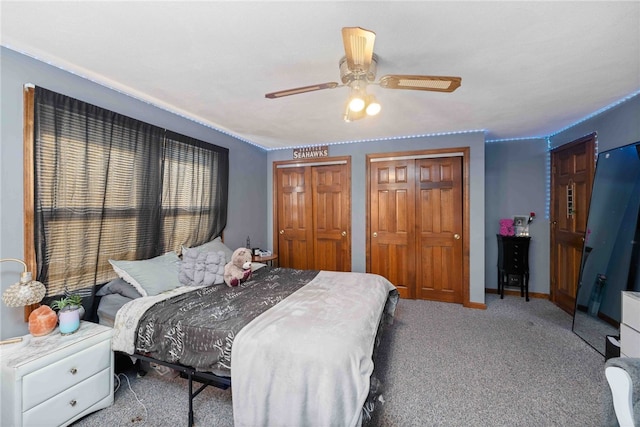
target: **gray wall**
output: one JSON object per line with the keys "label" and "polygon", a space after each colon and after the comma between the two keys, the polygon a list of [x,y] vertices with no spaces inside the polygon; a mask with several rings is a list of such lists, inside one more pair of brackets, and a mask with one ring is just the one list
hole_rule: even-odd
{"label": "gray wall", "polygon": [[486,288],[497,289],[497,262],[498,252],[496,235],[499,231],[499,219],[504,218],[511,218],[515,215],[522,214],[527,215],[534,211],[536,215],[529,228],[531,238],[529,255],[530,271],[529,292],[549,294],[549,221],[545,214],[547,191],[547,141],[543,139],[529,139],[494,142],[487,142],[486,147],[485,205],[486,203],[485,278]]}
{"label": "gray wall", "polygon": [[[232,248],[244,246],[248,235],[256,246],[267,245],[265,221],[267,213],[267,200],[265,192],[264,178],[267,174],[266,151],[256,146],[248,144],[216,130],[92,82],[80,77],[0,46],[1,90],[0,137],[0,258],[24,258],[23,227],[23,188],[22,184],[23,164],[23,84],[30,83],[76,98],[125,115],[230,149],[229,217],[225,235],[225,242]],[[9,308],[0,302],[0,340],[27,333],[27,325],[22,320],[22,308]],[[0,268],[0,286],[2,291],[17,281],[22,268],[18,263],[1,263]]]}
{"label": "gray wall", "polygon": [[[370,142],[362,142],[330,145],[329,156],[351,156],[352,174],[352,187],[351,191],[352,201],[352,271],[366,271],[366,237],[365,232],[366,204],[366,154],[379,153],[457,147],[470,147],[470,298],[471,302],[484,303],[484,276],[485,262],[484,258],[485,214],[485,187],[484,183],[485,161],[484,133],[479,132],[464,133]],[[289,160],[293,158],[292,149],[269,151],[267,157],[269,165],[267,184],[270,190],[273,182],[272,167],[273,161]],[[271,210],[268,214],[268,228],[272,230],[273,216]],[[269,191],[267,204],[272,205],[272,191]],[[269,248],[274,245],[270,237]]]}
{"label": "gray wall", "polygon": [[640,140],[640,95],[636,95],[630,99],[593,117],[583,121],[568,129],[561,131],[550,137],[550,144],[551,148],[555,148],[559,146],[570,142],[593,132],[597,132],[598,151],[605,151],[614,148],[632,143]]}

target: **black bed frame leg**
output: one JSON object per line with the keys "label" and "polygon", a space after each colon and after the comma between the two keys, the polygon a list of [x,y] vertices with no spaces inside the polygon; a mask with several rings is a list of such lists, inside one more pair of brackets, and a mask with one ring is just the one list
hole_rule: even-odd
{"label": "black bed frame leg", "polygon": [[[185,366],[157,360],[149,356],[140,354],[136,354],[138,367],[142,368],[142,361],[157,363],[171,368],[180,372],[180,376],[188,379],[189,400],[188,427],[194,427],[194,420],[193,399],[201,392],[209,386],[214,386],[223,390],[228,389],[231,385],[231,381],[230,377],[224,377],[216,375],[212,373],[194,371],[194,368],[185,367]],[[193,388],[193,383],[194,377],[196,381],[203,382],[194,393]],[[138,371],[143,372],[143,368]],[[145,372],[140,375],[144,375]]]}
{"label": "black bed frame leg", "polygon": [[192,427],[194,423],[193,402],[193,393],[192,376],[191,372],[188,372],[188,376],[189,396],[189,407],[188,420],[189,418],[188,427]]}

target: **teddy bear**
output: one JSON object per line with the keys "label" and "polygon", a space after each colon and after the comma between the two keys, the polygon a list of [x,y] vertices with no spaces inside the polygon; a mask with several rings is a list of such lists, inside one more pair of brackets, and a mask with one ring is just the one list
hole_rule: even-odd
{"label": "teddy bear", "polygon": [[252,258],[250,249],[244,248],[238,248],[232,253],[231,261],[226,264],[224,268],[224,280],[227,285],[231,287],[237,286],[251,277],[252,273],[251,268],[251,262]]}

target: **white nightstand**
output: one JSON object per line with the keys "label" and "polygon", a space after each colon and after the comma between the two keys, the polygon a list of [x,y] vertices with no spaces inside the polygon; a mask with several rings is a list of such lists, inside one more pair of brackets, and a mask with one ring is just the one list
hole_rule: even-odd
{"label": "white nightstand", "polygon": [[640,292],[622,291],[622,318],[620,326],[621,357],[640,357]]}
{"label": "white nightstand", "polygon": [[78,331],[73,334],[62,336],[57,328],[51,334],[41,337],[24,336],[26,342],[0,346],[1,382],[0,399],[1,403],[0,426],[64,426],[92,412],[110,406],[113,402],[114,357],[111,348],[112,329],[98,324],[83,321]]}

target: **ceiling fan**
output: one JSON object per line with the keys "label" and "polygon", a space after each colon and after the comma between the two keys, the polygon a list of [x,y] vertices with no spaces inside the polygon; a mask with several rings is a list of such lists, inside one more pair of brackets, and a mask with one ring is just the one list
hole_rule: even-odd
{"label": "ceiling fan", "polygon": [[375,33],[359,27],[343,27],[342,33],[345,55],[339,62],[340,75],[342,83],[334,82],[329,82],[283,90],[265,94],[266,98],[273,99],[320,90],[348,86],[352,90],[345,109],[344,120],[348,122],[362,118],[368,115],[375,115],[379,113],[381,106],[373,95],[367,94],[366,87],[371,83],[387,89],[401,89],[446,92],[452,92],[461,85],[461,77],[387,74],[375,82],[378,57],[373,52]]}

